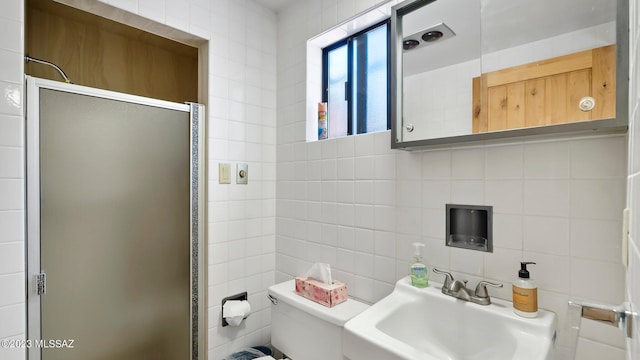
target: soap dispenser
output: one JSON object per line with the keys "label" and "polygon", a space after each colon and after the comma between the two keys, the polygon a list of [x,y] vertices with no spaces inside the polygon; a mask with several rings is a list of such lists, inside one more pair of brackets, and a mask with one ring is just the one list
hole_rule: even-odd
{"label": "soap dispenser", "polygon": [[518,315],[523,317],[532,318],[537,317],[538,311],[537,286],[534,281],[530,279],[530,275],[526,265],[533,264],[537,264],[534,262],[521,262],[521,268],[518,273],[518,278],[513,283],[512,289],[513,293],[513,302],[514,312]]}
{"label": "soap dispenser", "polygon": [[426,266],[423,262],[423,259],[421,255],[420,248],[425,245],[417,242],[412,244],[415,246],[415,254],[412,259],[412,263],[410,267],[411,281],[413,286],[420,288],[424,288],[428,286],[428,271]]}

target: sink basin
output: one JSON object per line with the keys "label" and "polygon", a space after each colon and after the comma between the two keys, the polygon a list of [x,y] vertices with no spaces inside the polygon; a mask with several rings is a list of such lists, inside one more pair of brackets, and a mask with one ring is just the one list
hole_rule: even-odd
{"label": "sink basin", "polygon": [[385,359],[430,360],[541,360],[553,358],[557,320],[555,314],[541,309],[537,318],[531,319],[523,318],[514,314],[511,302],[493,298],[492,304],[484,306],[457,299],[441,293],[441,284],[430,283],[429,287],[421,289],[411,286],[409,276],[398,281],[392,293],[346,323],[343,335],[343,351],[345,356],[351,360]]}

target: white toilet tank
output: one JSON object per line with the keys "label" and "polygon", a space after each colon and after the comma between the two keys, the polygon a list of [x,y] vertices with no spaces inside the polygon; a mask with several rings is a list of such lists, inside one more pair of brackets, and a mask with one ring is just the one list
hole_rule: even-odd
{"label": "white toilet tank", "polygon": [[345,359],[342,353],[342,335],[344,323],[370,306],[350,298],[346,301],[330,308],[307,299],[295,293],[295,280],[291,280],[271,286],[268,290],[269,295],[277,300],[277,304],[271,305],[271,341],[272,345],[293,360],[341,360]]}

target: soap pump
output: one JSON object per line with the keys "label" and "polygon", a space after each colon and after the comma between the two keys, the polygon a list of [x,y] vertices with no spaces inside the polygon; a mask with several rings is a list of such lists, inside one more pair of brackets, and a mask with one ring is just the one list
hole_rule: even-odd
{"label": "soap pump", "polygon": [[423,245],[425,244],[416,242],[412,244],[415,246],[415,254],[412,259],[412,263],[410,267],[411,279],[412,285],[419,288],[424,288],[428,286],[428,271],[426,266],[423,262],[423,259],[421,255],[420,248],[425,246]]}
{"label": "soap pump", "polygon": [[513,291],[513,300],[514,312],[518,315],[523,317],[532,318],[537,317],[538,311],[537,286],[534,281],[530,279],[530,275],[526,265],[533,264],[537,264],[534,262],[521,262],[521,268],[518,273],[518,279],[515,280],[512,287]]}

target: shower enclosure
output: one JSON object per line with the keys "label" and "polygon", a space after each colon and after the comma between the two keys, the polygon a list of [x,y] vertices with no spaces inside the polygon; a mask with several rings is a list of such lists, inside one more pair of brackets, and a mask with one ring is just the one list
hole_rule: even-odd
{"label": "shower enclosure", "polygon": [[204,205],[203,146],[204,108],[198,104],[179,104],[57,82],[27,77],[26,153],[27,165],[27,320],[28,358],[46,360],[109,359],[193,359],[204,358],[204,259]]}

